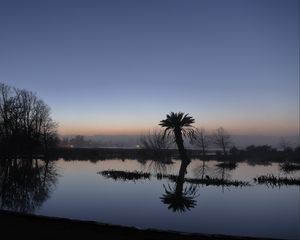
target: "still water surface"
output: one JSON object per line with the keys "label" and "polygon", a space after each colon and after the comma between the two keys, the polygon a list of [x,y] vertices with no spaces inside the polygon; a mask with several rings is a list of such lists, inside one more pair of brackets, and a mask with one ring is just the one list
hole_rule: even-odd
{"label": "still water surface", "polygon": [[[142,163],[135,160],[127,160],[111,159],[94,163],[89,161],[71,161],[59,160],[51,163],[50,171],[43,167],[42,172],[38,179],[42,182],[36,190],[36,182],[33,191],[38,192],[28,197],[32,198],[30,204],[22,202],[23,206],[18,206],[18,202],[11,203],[9,199],[1,203],[3,209],[8,209],[35,213],[35,214],[86,220],[92,220],[107,223],[134,226],[140,228],[150,228],[191,232],[238,235],[292,239],[299,239],[299,186],[288,186],[274,187],[266,185],[258,185],[252,180],[259,175],[266,174],[273,174],[277,176],[299,177],[299,171],[292,174],[287,174],[280,171],[279,165],[275,163],[266,166],[260,165],[251,166],[245,162],[239,163],[235,169],[229,170],[216,167],[217,161],[206,162],[203,169],[203,162],[199,160],[193,160],[187,168],[186,178],[200,178],[207,175],[211,177],[222,177],[226,179],[248,181],[252,186],[240,187],[233,187],[197,185],[193,196],[194,206],[180,211],[173,211],[172,207],[161,199],[169,188],[174,189],[175,183],[167,179],[157,179],[154,175],[149,179],[130,181],[113,180],[97,173],[106,170],[140,171],[154,174],[161,173],[178,175],[181,161],[175,160],[173,164],[161,165],[150,162]],[[184,187],[190,187],[191,183],[184,183]],[[30,186],[25,184],[25,188],[30,190]]]}

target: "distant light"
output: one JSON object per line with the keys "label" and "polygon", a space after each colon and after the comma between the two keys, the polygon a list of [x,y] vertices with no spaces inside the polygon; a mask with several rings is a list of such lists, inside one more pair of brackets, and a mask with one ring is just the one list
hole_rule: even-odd
{"label": "distant light", "polygon": [[136,145],[136,148],[140,148],[140,145]]}

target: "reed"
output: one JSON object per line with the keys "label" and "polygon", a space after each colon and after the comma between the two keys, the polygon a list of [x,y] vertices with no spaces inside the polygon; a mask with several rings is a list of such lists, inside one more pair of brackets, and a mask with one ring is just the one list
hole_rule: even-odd
{"label": "reed", "polygon": [[132,172],[126,171],[108,170],[100,172],[97,173],[100,174],[107,178],[111,178],[115,180],[124,180],[122,181],[130,180],[134,180],[132,181],[143,179],[150,179],[150,173],[145,173],[136,171]]}
{"label": "reed", "polygon": [[[150,181],[151,176],[156,178],[158,180],[167,179],[173,182],[175,182],[179,179],[177,175],[167,174],[159,174],[161,173],[154,174],[142,172],[135,171],[133,172],[128,171],[110,170],[104,170],[106,171],[101,171],[97,173],[100,174],[107,178],[110,178],[116,180],[128,181],[132,181],[144,179],[149,179]],[[243,187],[250,186],[249,182],[235,180],[231,180],[215,178],[211,178],[207,176],[207,177],[202,179],[198,178],[185,178],[184,181],[188,183],[199,185],[203,185],[222,186],[226,186]]]}
{"label": "reed", "polygon": [[289,177],[291,178],[285,177],[277,177],[272,174],[268,174],[270,175],[263,175],[259,176],[256,178],[254,178],[254,181],[258,184],[265,184],[273,186],[291,185],[300,185],[300,178],[296,179],[296,178]]}
{"label": "reed", "polygon": [[286,162],[282,164],[280,164],[280,169],[285,172],[290,172],[300,170],[300,164],[297,164]]}

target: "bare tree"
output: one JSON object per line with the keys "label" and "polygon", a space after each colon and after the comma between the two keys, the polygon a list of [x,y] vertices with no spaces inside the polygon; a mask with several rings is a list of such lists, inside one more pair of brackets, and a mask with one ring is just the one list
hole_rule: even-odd
{"label": "bare tree", "polygon": [[164,137],[164,131],[160,130],[153,130],[151,131],[150,131],[146,134],[140,136],[140,142],[141,148],[152,150],[156,151],[169,148],[172,142],[171,138],[169,137]]}
{"label": "bare tree", "polygon": [[282,137],[281,137],[279,141],[279,144],[278,144],[281,149],[286,152],[288,151],[292,151],[292,146],[291,148],[292,144],[286,139],[288,138]]}
{"label": "bare tree", "polygon": [[201,149],[203,157],[204,156],[205,156],[207,152],[207,150],[211,142],[210,136],[207,134],[205,129],[203,128],[199,129],[196,129],[195,133],[195,137],[192,142],[195,145]]}
{"label": "bare tree", "polygon": [[13,106],[12,108],[13,102],[12,91],[11,87],[4,84],[0,83],[0,127],[0,132],[2,137],[7,137],[10,135],[10,131],[11,125],[12,124],[10,120],[12,112]]}
{"label": "bare tree", "polygon": [[232,141],[231,137],[227,131],[222,127],[219,127],[215,132],[213,136],[213,140],[215,144],[223,150],[223,155],[227,155],[226,149],[230,147],[232,145]]}
{"label": "bare tree", "polygon": [[40,99],[32,92],[23,89],[13,88],[2,83],[0,83],[0,134],[1,132],[0,141],[0,145],[5,145],[4,148],[14,148],[19,145],[20,150],[30,150],[30,149],[42,146],[46,148],[50,142],[50,140],[56,138],[57,123],[53,121],[50,115],[50,108]]}

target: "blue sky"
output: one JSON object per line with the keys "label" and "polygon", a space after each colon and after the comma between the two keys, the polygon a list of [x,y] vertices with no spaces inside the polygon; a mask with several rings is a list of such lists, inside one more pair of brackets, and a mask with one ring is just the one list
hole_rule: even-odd
{"label": "blue sky", "polygon": [[53,118],[60,123],[59,133],[104,134],[135,134],[155,126],[169,111],[185,111],[195,117],[197,125],[211,129],[221,126],[236,134],[254,134],[287,135],[298,133],[299,121],[299,0],[203,0],[169,1],[165,0],[139,1],[107,1],[22,1],[2,1],[0,3],[0,82],[34,91],[52,108]]}

